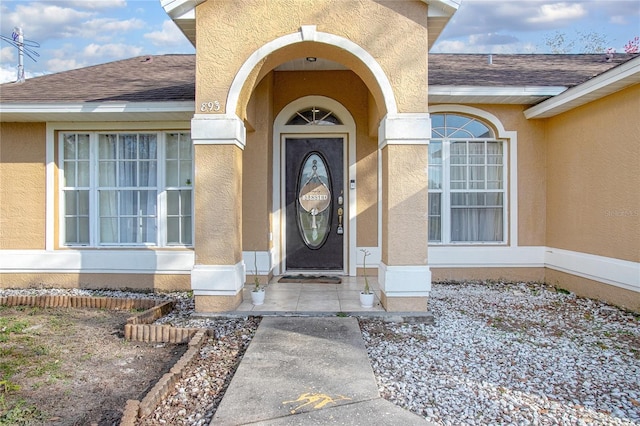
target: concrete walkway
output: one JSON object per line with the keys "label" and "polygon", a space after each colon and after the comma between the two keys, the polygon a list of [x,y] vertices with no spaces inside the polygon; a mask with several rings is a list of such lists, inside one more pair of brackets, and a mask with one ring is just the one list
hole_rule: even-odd
{"label": "concrete walkway", "polygon": [[324,317],[264,317],[240,364],[210,425],[324,425],[329,424],[352,425],[428,425],[424,419],[398,407],[380,397],[356,318]]}

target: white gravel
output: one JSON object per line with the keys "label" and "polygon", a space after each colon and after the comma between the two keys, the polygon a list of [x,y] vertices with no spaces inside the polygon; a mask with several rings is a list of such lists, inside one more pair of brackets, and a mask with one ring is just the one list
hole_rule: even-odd
{"label": "white gravel", "polygon": [[[365,318],[360,319],[366,346],[383,397],[440,425],[640,425],[640,316],[597,301],[577,297],[540,284],[467,283],[463,284],[434,284],[429,307],[436,320],[436,324],[400,324]],[[211,339],[202,349],[200,359],[173,394],[159,406],[148,424],[206,424],[212,416],[225,386],[213,385],[214,377],[228,381],[239,356],[249,342],[257,324],[254,320],[220,320],[192,318],[193,302],[188,293],[147,294],[104,291],[28,290],[33,294],[58,294],[69,293],[99,296],[175,298],[178,302],[178,310],[159,321],[179,326],[212,328],[218,339]],[[207,398],[200,401],[186,401],[184,389],[207,389]],[[0,289],[0,296],[28,291]]]}
{"label": "white gravel", "polygon": [[436,325],[412,324],[387,324],[377,321],[361,320],[363,334],[381,393],[385,398],[424,417],[431,422],[444,425],[476,425],[499,424],[530,425],[640,425],[640,317],[600,302],[565,294],[543,285],[485,283],[472,284],[434,285],[429,307],[436,319]]}

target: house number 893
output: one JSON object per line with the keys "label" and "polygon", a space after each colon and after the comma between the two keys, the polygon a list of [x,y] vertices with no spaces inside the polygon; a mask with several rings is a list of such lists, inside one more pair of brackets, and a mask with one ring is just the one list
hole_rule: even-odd
{"label": "house number 893", "polygon": [[216,101],[203,102],[201,105],[200,110],[201,112],[214,111],[219,111],[221,107],[220,102],[216,100]]}

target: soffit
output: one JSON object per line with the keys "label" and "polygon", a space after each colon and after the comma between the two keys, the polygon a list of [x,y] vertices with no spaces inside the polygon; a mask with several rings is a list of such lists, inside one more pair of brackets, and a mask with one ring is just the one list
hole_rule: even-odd
{"label": "soffit", "polygon": [[54,103],[4,104],[0,105],[0,117],[2,122],[118,122],[145,122],[160,121],[169,122],[181,121],[190,122],[194,112],[195,102],[191,101],[183,102],[141,102],[121,103],[117,102],[101,103]]}
{"label": "soffit", "polygon": [[567,88],[563,86],[525,86],[521,87],[513,86],[508,87],[476,86],[458,86],[430,85],[428,89],[428,101],[430,105],[435,104],[447,103],[468,104],[506,104],[533,105],[564,92]]}

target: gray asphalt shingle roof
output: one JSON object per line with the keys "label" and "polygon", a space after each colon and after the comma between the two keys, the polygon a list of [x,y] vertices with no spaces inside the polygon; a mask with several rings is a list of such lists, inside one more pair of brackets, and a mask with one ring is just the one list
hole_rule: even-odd
{"label": "gray asphalt shingle roof", "polygon": [[429,54],[429,85],[466,86],[494,86],[498,87],[511,86],[521,87],[528,86],[557,86],[572,87],[582,83],[630,59],[627,55],[616,55],[611,62],[607,62],[604,54],[509,54],[491,55],[491,64],[489,64],[489,54]]}
{"label": "gray asphalt shingle roof", "polygon": [[27,79],[23,84],[5,84],[0,87],[0,103],[73,103],[118,101],[123,102],[154,102],[191,101],[195,100],[195,55],[160,55],[158,56],[143,56]]}
{"label": "gray asphalt shingle roof", "polygon": [[[142,56],[74,70],[32,78],[21,84],[6,83],[0,86],[0,102],[6,104],[107,102],[111,101],[130,102],[166,102],[195,100],[195,55],[160,55],[156,56]],[[492,55],[492,65],[487,54],[429,54],[429,85],[518,87],[527,86],[575,86],[620,64],[628,59],[626,55],[617,55],[612,62],[606,62],[603,54],[565,55],[539,55],[531,54],[509,55]]]}

